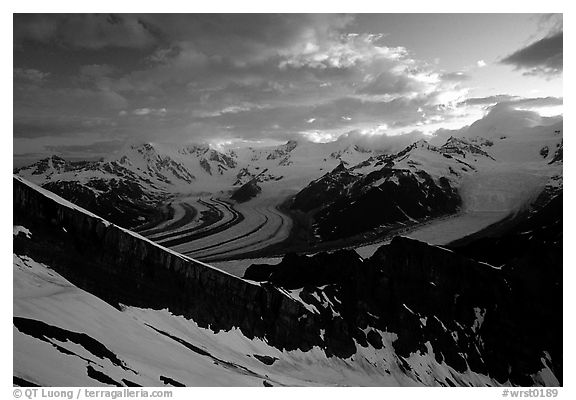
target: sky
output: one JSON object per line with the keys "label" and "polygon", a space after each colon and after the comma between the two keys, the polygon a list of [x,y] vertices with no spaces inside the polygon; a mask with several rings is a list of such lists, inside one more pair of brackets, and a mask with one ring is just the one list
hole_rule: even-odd
{"label": "sky", "polygon": [[15,14],[13,20],[14,92],[13,135],[14,165],[54,154],[70,158],[88,158],[108,155],[127,143],[152,142],[191,143],[207,142],[218,148],[279,144],[288,140],[332,141],[342,136],[387,138],[402,135],[429,135],[439,130],[460,128],[481,118],[495,108],[547,116],[562,114],[563,24],[562,14],[147,14],[64,14]]}

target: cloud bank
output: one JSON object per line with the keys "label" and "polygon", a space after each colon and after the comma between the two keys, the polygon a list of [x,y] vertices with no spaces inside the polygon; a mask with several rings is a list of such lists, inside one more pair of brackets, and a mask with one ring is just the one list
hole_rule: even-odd
{"label": "cloud bank", "polygon": [[[471,71],[442,69],[435,63],[421,59],[408,48],[391,41],[385,32],[358,30],[358,16],[329,14],[286,14],[188,15],[184,14],[126,15],[51,14],[35,15],[15,14],[14,19],[14,140],[16,152],[36,152],[40,143],[71,141],[67,152],[78,150],[78,138],[89,139],[95,150],[108,150],[118,143],[129,141],[210,142],[217,144],[231,141],[257,143],[302,138],[319,142],[354,137],[374,147],[383,134],[409,133],[393,140],[400,143],[415,135],[428,134],[442,127],[459,127],[479,118],[487,107],[499,102],[526,101],[507,94],[483,97],[470,97]],[[502,61],[533,73],[556,74],[562,69],[561,50],[562,35],[560,30],[560,55],[558,59],[558,36],[550,36],[511,54]],[[478,57],[477,65],[484,70],[491,68]],[[31,149],[29,144],[35,140],[38,145]]]}

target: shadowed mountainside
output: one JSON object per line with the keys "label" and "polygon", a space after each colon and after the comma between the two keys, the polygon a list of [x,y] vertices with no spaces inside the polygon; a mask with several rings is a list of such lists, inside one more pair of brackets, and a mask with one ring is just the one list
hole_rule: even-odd
{"label": "shadowed mountainside", "polygon": [[[469,385],[473,376],[486,376],[501,384],[508,382],[519,385],[552,384],[561,378],[561,328],[556,317],[562,313],[556,273],[546,280],[536,278],[559,268],[555,263],[544,270],[534,265],[535,279],[523,280],[511,263],[499,269],[445,249],[399,236],[378,250],[372,258],[362,261],[352,250],[314,256],[287,256],[279,266],[254,266],[247,271],[247,278],[268,282],[259,284],[238,278],[164,248],[89,213],[44,190],[14,177],[14,224],[32,232],[14,234],[14,252],[19,257],[26,257],[49,266],[72,283],[120,309],[129,306],[168,311],[194,321],[199,326],[217,332],[238,328],[246,338],[259,338],[277,349],[311,351],[317,347],[328,357],[350,360],[366,350],[376,354],[375,362],[394,363],[401,373],[423,384]],[[449,377],[417,369],[414,357],[421,357],[449,371]],[[525,305],[521,301],[533,290],[540,290],[542,296]],[[33,323],[20,319],[14,322],[25,331]],[[544,306],[554,309],[551,318],[543,319]],[[73,339],[87,341],[73,332],[64,333]],[[384,347],[390,336],[394,338],[389,351]],[[58,336],[63,331],[41,325]],[[536,323],[539,329],[526,329]],[[545,296],[548,303],[539,302]]]}

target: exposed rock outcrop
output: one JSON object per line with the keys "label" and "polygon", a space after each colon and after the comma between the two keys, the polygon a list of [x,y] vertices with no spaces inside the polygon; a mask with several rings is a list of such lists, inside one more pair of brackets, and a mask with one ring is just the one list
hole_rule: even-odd
{"label": "exposed rock outcrop", "polygon": [[239,188],[234,191],[231,197],[231,199],[236,201],[240,203],[245,202],[255,197],[260,193],[262,189],[258,184],[257,178],[253,178],[248,182],[243,185]]}
{"label": "exposed rock outcrop", "polygon": [[28,227],[34,233],[34,241],[16,236],[14,240],[14,252],[47,264],[76,285],[119,307],[123,304],[156,309],[168,308],[171,312],[194,320],[200,327],[208,327],[215,331],[238,328],[248,337],[264,338],[278,348],[309,350],[313,345],[323,346],[315,316],[299,303],[288,297],[272,286],[254,284],[225,273],[169,250],[86,212],[48,192],[15,176],[13,193],[14,223]]}
{"label": "exposed rock outcrop", "polygon": [[[509,382],[520,385],[537,385],[535,375],[547,366],[561,382],[562,366],[562,238],[561,198],[557,198],[522,222],[493,238],[479,239],[461,246],[454,251],[406,238],[395,237],[389,245],[382,246],[370,259],[362,261],[351,250],[308,257],[292,255],[285,257],[279,265],[252,265],[245,276],[290,289],[301,288],[300,297],[319,311],[326,329],[325,338],[335,349],[349,349],[355,344],[377,347],[381,341],[378,331],[394,332],[399,337],[393,344],[396,354],[405,358],[415,353],[433,353],[439,363],[444,362],[459,372],[472,371],[490,376],[502,383]],[[498,267],[486,264],[485,259]]]}

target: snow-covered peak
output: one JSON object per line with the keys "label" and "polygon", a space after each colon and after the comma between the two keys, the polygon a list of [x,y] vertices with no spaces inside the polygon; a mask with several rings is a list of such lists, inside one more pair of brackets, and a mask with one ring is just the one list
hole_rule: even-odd
{"label": "snow-covered peak", "polygon": [[22,167],[14,170],[14,173],[25,178],[41,184],[56,178],[62,174],[78,168],[87,168],[94,162],[71,162],[53,154],[52,156],[42,159],[28,166]]}
{"label": "snow-covered peak", "polygon": [[414,148],[419,148],[429,147],[430,145],[428,141],[424,139],[420,139],[413,143],[412,146]]}
{"label": "snow-covered peak", "polygon": [[[458,154],[465,157],[467,154],[471,154],[478,155],[494,159],[493,157],[485,151],[480,148],[479,146],[461,138],[458,138],[451,136],[444,145],[443,145],[438,149],[444,154]],[[488,141],[485,141],[484,144],[489,143]]]}
{"label": "snow-covered peak", "polygon": [[214,151],[207,144],[188,144],[178,149],[178,153],[185,155],[194,155],[198,156],[206,154],[207,152]]}

